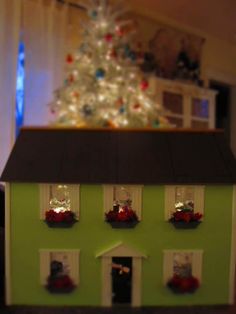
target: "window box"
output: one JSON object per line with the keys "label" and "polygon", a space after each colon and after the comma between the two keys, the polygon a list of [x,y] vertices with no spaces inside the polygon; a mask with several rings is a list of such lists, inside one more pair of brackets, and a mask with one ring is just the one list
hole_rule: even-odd
{"label": "window box", "polygon": [[183,229],[191,229],[195,228],[201,223],[200,219],[202,218],[202,214],[193,212],[193,209],[188,209],[182,208],[184,209],[179,209],[172,213],[172,216],[169,221],[176,227],[174,228]]}
{"label": "window box", "polygon": [[124,208],[120,211],[116,209],[111,210],[107,213],[105,213],[106,222],[110,223],[113,229],[114,228],[134,228],[139,221],[138,222],[138,218],[136,214],[132,209],[128,208]]}
{"label": "window box", "polygon": [[133,228],[140,222],[138,221],[123,222],[117,221],[112,221],[114,222],[109,222],[112,227],[113,228],[117,229],[126,228]]}
{"label": "window box", "polygon": [[200,221],[192,221],[188,222],[180,221],[175,221],[174,219],[170,219],[170,221],[176,229],[194,229],[198,227],[198,225],[202,222]]}
{"label": "window box", "polygon": [[177,294],[190,293],[194,293],[199,287],[199,280],[193,276],[186,277],[182,277],[177,275],[175,275],[168,281],[167,285],[172,291],[173,292]]}
{"label": "window box", "polygon": [[59,294],[70,293],[76,288],[76,286],[71,278],[67,275],[63,275],[55,278],[51,276],[48,277],[46,288],[50,293],[55,293]]}
{"label": "window box", "polygon": [[46,212],[46,217],[45,221],[48,226],[52,228],[69,228],[73,226],[77,221],[76,216],[74,212],[68,210],[64,212],[61,212],[57,213],[57,212],[53,210],[50,210]]}

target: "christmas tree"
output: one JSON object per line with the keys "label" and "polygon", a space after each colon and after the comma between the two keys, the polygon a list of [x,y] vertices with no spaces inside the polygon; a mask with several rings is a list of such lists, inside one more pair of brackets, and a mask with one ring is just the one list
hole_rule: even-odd
{"label": "christmas tree", "polygon": [[64,86],[56,91],[55,100],[50,106],[52,112],[55,116],[54,123],[60,125],[99,127],[161,127],[170,125],[164,115],[163,108],[157,104],[153,96],[149,91],[149,82],[143,75],[137,65],[136,60],[137,56],[130,43],[133,31],[130,30],[131,20],[123,19],[121,17],[125,11],[119,5],[115,6],[110,5],[107,0],[92,0],[85,6],[89,17],[89,22],[83,26],[83,41],[78,50],[73,54],[67,55],[67,71]]}

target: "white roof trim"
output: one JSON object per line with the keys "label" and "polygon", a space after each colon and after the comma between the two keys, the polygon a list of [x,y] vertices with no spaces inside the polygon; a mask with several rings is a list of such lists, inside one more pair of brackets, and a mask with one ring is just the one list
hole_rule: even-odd
{"label": "white roof trim", "polygon": [[113,246],[101,251],[97,254],[96,253],[96,257],[112,257],[116,256],[123,257],[140,257],[147,258],[147,255],[146,255],[139,251],[135,249],[129,247],[121,242],[119,242],[114,245]]}

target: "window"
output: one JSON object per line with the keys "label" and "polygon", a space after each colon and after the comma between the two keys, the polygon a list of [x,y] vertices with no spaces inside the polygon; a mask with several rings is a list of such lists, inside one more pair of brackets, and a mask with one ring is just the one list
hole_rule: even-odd
{"label": "window", "polygon": [[121,207],[127,206],[131,207],[136,213],[139,219],[140,220],[141,220],[142,198],[142,186],[132,185],[104,185],[104,211],[107,212],[113,209],[115,205],[116,206],[121,209],[123,208]]}
{"label": "window", "polygon": [[69,284],[74,287],[79,285],[79,256],[80,250],[55,250],[41,249],[40,252],[40,282],[43,286],[47,286],[49,284],[49,280],[55,278],[61,278],[65,277],[70,279]]}
{"label": "window", "polygon": [[191,127],[195,128],[199,128],[208,129],[209,127],[209,100],[204,98],[198,98],[194,97],[193,99],[192,97],[191,118]]}
{"label": "window", "polygon": [[75,213],[77,219],[79,219],[80,192],[80,188],[79,185],[61,184],[40,184],[40,218],[45,219],[45,212],[51,209],[58,213],[67,211],[71,211]]}
{"label": "window", "polygon": [[198,279],[201,284],[202,276],[202,260],[203,250],[164,250],[163,271],[163,277],[164,285],[166,285],[169,280],[175,275],[184,278],[188,278],[192,276]]}
{"label": "window", "polygon": [[176,210],[186,209],[189,210],[203,214],[204,208],[204,186],[186,186],[181,185],[177,186],[166,186],[165,189],[165,220],[169,220],[171,217],[172,213]]}

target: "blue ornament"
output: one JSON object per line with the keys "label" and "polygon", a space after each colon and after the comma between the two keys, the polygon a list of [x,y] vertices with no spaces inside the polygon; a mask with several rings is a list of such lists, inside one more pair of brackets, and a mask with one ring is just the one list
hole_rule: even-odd
{"label": "blue ornament", "polygon": [[124,106],[120,107],[119,112],[119,113],[123,114],[125,111],[125,107]]}
{"label": "blue ornament", "polygon": [[103,68],[98,68],[100,69],[97,69],[95,75],[97,79],[103,79],[105,76],[105,70],[101,69]]}
{"label": "blue ornament", "polygon": [[127,56],[128,57],[130,53],[130,47],[127,43],[124,47],[124,52],[126,57]]}
{"label": "blue ornament", "polygon": [[97,18],[98,12],[95,10],[94,10],[90,12],[90,16],[95,19]]}
{"label": "blue ornament", "polygon": [[134,51],[130,51],[128,56],[132,61],[136,61],[136,59],[137,57],[135,52]]}

